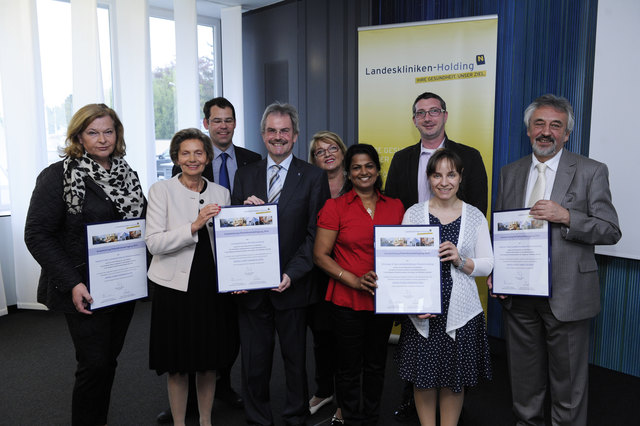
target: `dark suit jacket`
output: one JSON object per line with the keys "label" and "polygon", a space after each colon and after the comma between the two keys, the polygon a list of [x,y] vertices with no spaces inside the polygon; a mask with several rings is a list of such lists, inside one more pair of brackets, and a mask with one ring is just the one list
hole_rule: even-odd
{"label": "dark suit jacket", "polygon": [[[238,170],[242,167],[257,161],[261,160],[261,155],[245,148],[234,145],[236,156],[236,161]],[[204,177],[212,182],[215,182],[213,172],[212,163],[211,162],[206,165],[202,175]],[[178,165],[174,165],[172,169],[172,176],[174,176],[182,171]]]}
{"label": "dark suit jacket", "polygon": [[[249,309],[255,309],[264,297],[268,297],[275,308],[280,310],[307,306],[311,296],[311,286],[307,277],[313,266],[312,254],[316,229],[317,214],[330,196],[330,192],[326,172],[293,156],[278,203],[278,214],[281,273],[285,273],[292,279],[291,287],[280,293],[270,290],[255,290],[238,297],[238,303]],[[238,170],[235,177],[232,204],[241,205],[249,196],[254,195],[263,200],[267,200],[267,160],[263,159]]]}
{"label": "dark suit jacket", "polygon": [[[400,198],[406,210],[418,202],[418,186],[417,181],[421,141],[417,144],[404,148],[394,154],[387,176],[385,188],[385,195],[394,198]],[[461,199],[477,208],[486,216],[488,199],[487,175],[480,152],[474,148],[455,142],[446,138],[443,146],[455,152],[462,158],[463,165],[462,183],[457,195]]]}
{"label": "dark suit jacket", "polygon": [[[551,223],[551,247],[552,297],[548,300],[554,316],[561,321],[577,321],[595,316],[600,311],[600,299],[599,280],[594,252],[594,245],[615,244],[621,237],[617,214],[611,200],[607,165],[571,152],[564,149],[561,155],[550,199],[570,211],[570,229],[558,223]],[[532,159],[530,155],[502,167],[494,211],[524,208],[527,182]],[[511,298],[506,298],[503,304],[508,310],[511,305]]]}

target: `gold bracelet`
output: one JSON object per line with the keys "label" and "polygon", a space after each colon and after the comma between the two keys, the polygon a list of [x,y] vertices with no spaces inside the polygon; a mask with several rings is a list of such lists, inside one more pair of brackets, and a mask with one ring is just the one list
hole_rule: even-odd
{"label": "gold bracelet", "polygon": [[344,270],[342,270],[338,275],[338,280],[340,280],[344,272]]}

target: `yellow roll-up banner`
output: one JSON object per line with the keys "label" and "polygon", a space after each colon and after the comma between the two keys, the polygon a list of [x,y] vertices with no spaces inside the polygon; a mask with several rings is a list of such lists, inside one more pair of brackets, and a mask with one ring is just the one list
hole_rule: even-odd
{"label": "yellow roll-up banner", "polygon": [[[358,71],[358,82],[359,142],[373,145],[378,151],[382,165],[382,175],[384,180],[395,152],[408,146],[418,143],[420,135],[412,121],[412,106],[416,97],[425,92],[433,92],[443,98],[447,105],[448,117],[445,128],[447,136],[452,140],[478,149],[482,156],[488,179],[488,199],[490,207],[493,148],[496,71],[497,31],[498,19],[496,15],[469,18],[421,22],[407,24],[359,28],[358,41],[359,54]],[[479,287],[482,304],[486,312],[487,294],[484,278]]]}
{"label": "yellow roll-up banner", "polygon": [[432,21],[388,26],[364,27],[359,29],[358,45],[359,49],[359,142],[374,145],[379,152],[384,179],[394,152],[419,142],[420,136],[412,121],[412,106],[416,97],[423,92],[432,92],[441,96],[447,104],[448,118],[445,129],[449,139],[478,149],[482,155],[489,180],[489,201],[491,187],[493,144],[497,44],[497,15],[451,20]]}

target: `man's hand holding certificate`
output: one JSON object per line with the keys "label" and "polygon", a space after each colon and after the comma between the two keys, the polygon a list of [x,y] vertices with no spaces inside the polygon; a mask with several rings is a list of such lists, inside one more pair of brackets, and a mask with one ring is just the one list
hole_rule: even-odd
{"label": "man's hand holding certificate", "polygon": [[[251,290],[269,288],[276,288],[282,291],[288,286],[280,273],[278,223],[277,204],[262,204],[258,205],[231,206],[223,208],[214,219],[214,231],[219,292],[225,292]],[[284,288],[278,288],[282,280]]]}

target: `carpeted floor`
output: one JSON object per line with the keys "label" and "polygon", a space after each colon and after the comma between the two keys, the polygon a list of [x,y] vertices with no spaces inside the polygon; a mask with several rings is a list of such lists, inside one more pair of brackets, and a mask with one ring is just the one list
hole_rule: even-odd
{"label": "carpeted floor", "polygon": [[[70,402],[75,362],[72,344],[62,315],[49,312],[19,310],[0,318],[0,426],[65,425],[70,424]],[[166,394],[165,377],[160,377],[148,369],[148,338],[150,311],[150,303],[139,303],[121,356],[112,394],[108,425],[155,425],[156,414],[168,407]],[[592,366],[590,373],[589,426],[630,425],[640,424],[635,413],[640,405],[640,379],[601,368]],[[513,424],[503,341],[491,340],[494,380],[467,392],[463,414],[463,426],[499,426]],[[397,376],[393,356],[394,347],[390,346],[380,425],[397,425],[391,414],[400,398],[403,385]],[[284,405],[282,363],[280,356],[275,356],[272,383],[272,406],[277,425],[283,424],[278,416]],[[243,412],[216,401],[213,413],[214,424],[221,426],[245,425]],[[308,425],[327,425],[335,407],[330,405],[323,408],[309,419]],[[239,359],[232,372],[232,382],[235,389],[240,391]],[[310,337],[308,348],[308,375],[313,378],[313,361]],[[197,419],[189,419],[188,425],[197,425]],[[310,393],[315,389],[310,382]],[[418,425],[416,421],[404,424]]]}

